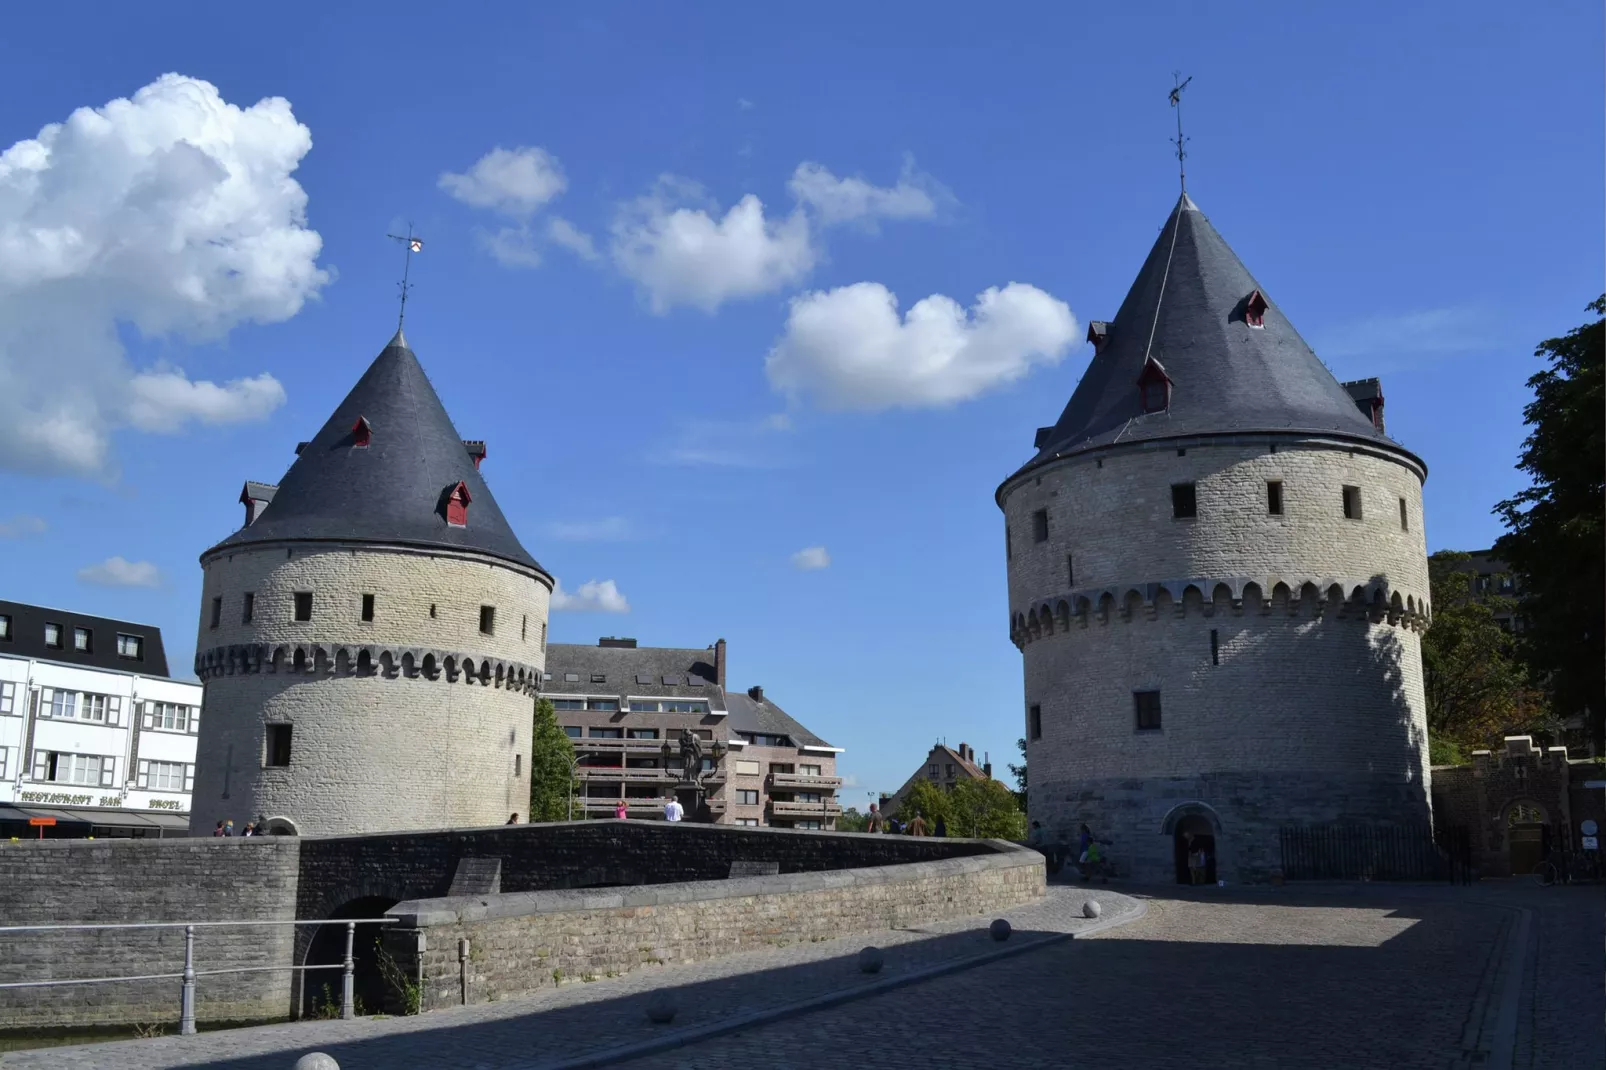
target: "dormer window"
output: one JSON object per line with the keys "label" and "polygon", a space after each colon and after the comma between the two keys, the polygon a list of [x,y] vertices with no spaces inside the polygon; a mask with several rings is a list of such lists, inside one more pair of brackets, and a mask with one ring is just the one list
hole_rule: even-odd
{"label": "dormer window", "polygon": [[479,470],[482,462],[487,454],[485,442],[478,440],[464,440],[464,445],[476,469]]}
{"label": "dormer window", "polygon": [[1151,357],[1147,361],[1137,381],[1140,394],[1140,404],[1143,413],[1156,413],[1168,410],[1172,383],[1160,362]]}
{"label": "dormer window", "polygon": [[468,506],[472,500],[464,482],[460,481],[448,489],[445,500],[445,512],[447,523],[454,527],[466,527]]}
{"label": "dormer window", "polygon": [[370,445],[372,432],[371,426],[364,416],[359,416],[351,430],[353,448],[366,448]]}
{"label": "dormer window", "polygon": [[1094,345],[1096,355],[1104,349],[1108,339],[1108,323],[1101,321],[1090,322],[1086,340]]}
{"label": "dormer window", "polygon": [[1260,291],[1256,289],[1247,298],[1244,308],[1245,321],[1250,328],[1264,328],[1264,315],[1268,305]]}

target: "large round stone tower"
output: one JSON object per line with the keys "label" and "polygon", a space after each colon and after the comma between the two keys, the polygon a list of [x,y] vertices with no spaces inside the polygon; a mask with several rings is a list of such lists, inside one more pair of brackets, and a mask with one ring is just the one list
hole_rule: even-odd
{"label": "large round stone tower", "polygon": [[1338,383],[1186,194],[1168,220],[1113,322],[1090,324],[1096,354],[1056,424],[1037,431],[1036,456],[1003,483],[996,496],[1006,518],[1011,640],[1023,651],[1030,818],[1072,836],[1083,821],[1113,841],[1112,857],[1142,880],[1185,879],[1188,847],[1206,847],[1214,880],[1264,880],[1279,867],[1279,828],[1307,824],[1427,824],[1430,817],[1426,729],[1419,636],[1430,614],[1422,506],[1424,463],[1385,435],[1378,382]]}
{"label": "large round stone tower", "polygon": [[331,834],[499,824],[527,807],[533,697],[540,683],[552,579],[519,543],[478,471],[485,445],[461,439],[400,330],[276,485],[246,483],[246,526],[201,555],[204,580],[195,668],[205,687],[191,833],[206,834],[221,819],[269,819],[270,831]]}

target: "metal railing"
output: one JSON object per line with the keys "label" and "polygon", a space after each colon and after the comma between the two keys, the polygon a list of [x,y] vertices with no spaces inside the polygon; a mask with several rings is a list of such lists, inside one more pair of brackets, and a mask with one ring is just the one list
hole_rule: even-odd
{"label": "metal railing", "polygon": [[1472,878],[1470,833],[1465,827],[1385,826],[1332,824],[1304,826],[1286,826],[1280,829],[1281,864],[1284,880],[1440,881],[1466,885]]}
{"label": "metal railing", "polygon": [[816,802],[793,800],[772,800],[769,805],[775,815],[828,818],[841,816],[842,806],[834,800]]}
{"label": "metal railing", "polygon": [[[0,990],[180,979],[180,1035],[196,1034],[195,1006],[198,977],[259,972],[298,972],[339,969],[343,971],[341,1019],[355,1019],[354,982],[354,943],[356,926],[360,924],[394,924],[398,918],[372,919],[295,920],[283,921],[221,921],[0,926],[0,935],[25,932],[121,930],[142,929],[183,929],[185,938],[184,962],[182,972],[124,976],[13,982],[0,982]],[[195,933],[198,928],[342,925],[346,927],[344,957],[341,964],[289,966],[259,966],[196,970],[194,961]]]}
{"label": "metal railing", "polygon": [[840,789],[844,781],[840,777],[815,774],[806,774],[773,772],[769,775],[774,788],[782,788],[832,790]]}

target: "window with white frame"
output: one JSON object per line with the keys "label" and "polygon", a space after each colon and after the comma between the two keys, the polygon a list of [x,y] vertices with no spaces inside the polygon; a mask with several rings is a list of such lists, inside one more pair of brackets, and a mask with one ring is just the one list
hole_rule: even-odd
{"label": "window with white frame", "polygon": [[39,750],[34,751],[33,777],[35,781],[110,787],[114,784],[115,758],[110,756],[88,755]]}
{"label": "window with white frame", "polygon": [[77,700],[78,696],[76,692],[65,691],[48,688],[42,688],[40,692],[39,712],[43,716],[54,718],[72,718],[76,716]]}
{"label": "window with white frame", "polygon": [[802,830],[820,830],[822,826],[821,822],[817,820],[798,820],[793,825],[794,828]]}
{"label": "window with white frame", "polygon": [[142,789],[161,791],[187,792],[193,789],[194,765],[186,763],[141,760],[138,765],[138,786]]}
{"label": "window with white frame", "polygon": [[187,705],[175,703],[151,701],[144,704],[143,729],[189,733],[194,734],[198,728],[198,711]]}
{"label": "window with white frame", "polygon": [[738,804],[751,805],[757,805],[759,802],[759,792],[756,790],[736,790],[736,801]]}
{"label": "window with white frame", "polygon": [[39,716],[57,719],[76,719],[111,725],[120,724],[121,706],[121,697],[46,688],[40,688]]}
{"label": "window with white frame", "polygon": [[760,820],[756,818],[738,818],[735,823],[740,826],[751,827],[756,827],[760,825]]}
{"label": "window with white frame", "polygon": [[0,682],[0,715],[14,715],[20,712],[16,707],[16,684],[12,682]]}
{"label": "window with white frame", "polygon": [[801,764],[797,766],[799,775],[818,776],[822,776],[822,765],[817,765]]}
{"label": "window with white frame", "polygon": [[9,748],[0,746],[0,781],[4,781],[7,777],[9,772]]}
{"label": "window with white frame", "polygon": [[117,654],[120,658],[142,660],[143,654],[143,639],[139,636],[122,633],[118,633],[116,637]]}

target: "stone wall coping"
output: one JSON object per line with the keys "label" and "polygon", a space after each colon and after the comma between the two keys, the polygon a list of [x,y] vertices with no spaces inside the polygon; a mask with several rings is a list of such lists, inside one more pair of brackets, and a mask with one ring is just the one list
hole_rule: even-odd
{"label": "stone wall coping", "polygon": [[1043,865],[1043,857],[1038,851],[1002,840],[976,840],[993,848],[993,853],[922,862],[744,878],[719,879],[602,889],[575,889],[422,899],[400,902],[385,914],[399,919],[402,926],[418,928],[533,915],[672,905],[753,896],[855,888]]}
{"label": "stone wall coping", "polygon": [[159,838],[137,838],[109,837],[96,839],[84,838],[20,838],[16,842],[0,841],[0,850],[67,851],[89,851],[109,849],[123,851],[196,851],[242,849],[268,849],[269,845],[279,850],[298,850],[305,838],[289,836],[216,837],[212,836],[175,836]]}
{"label": "stone wall coping", "polygon": [[[516,825],[497,824],[482,826],[452,827],[300,836],[301,840],[321,842],[477,833],[510,832],[532,828],[594,828],[612,825],[650,826],[653,832],[666,835],[710,834],[731,836],[818,837],[823,836],[881,840],[892,835],[884,833],[861,833],[831,830],[812,830],[697,823],[692,821],[670,822],[652,819],[627,819],[608,818],[547,822],[522,822]],[[968,839],[960,837],[948,837],[955,842],[978,842],[998,844],[1006,841]],[[936,837],[927,837],[928,842],[934,842]]]}

